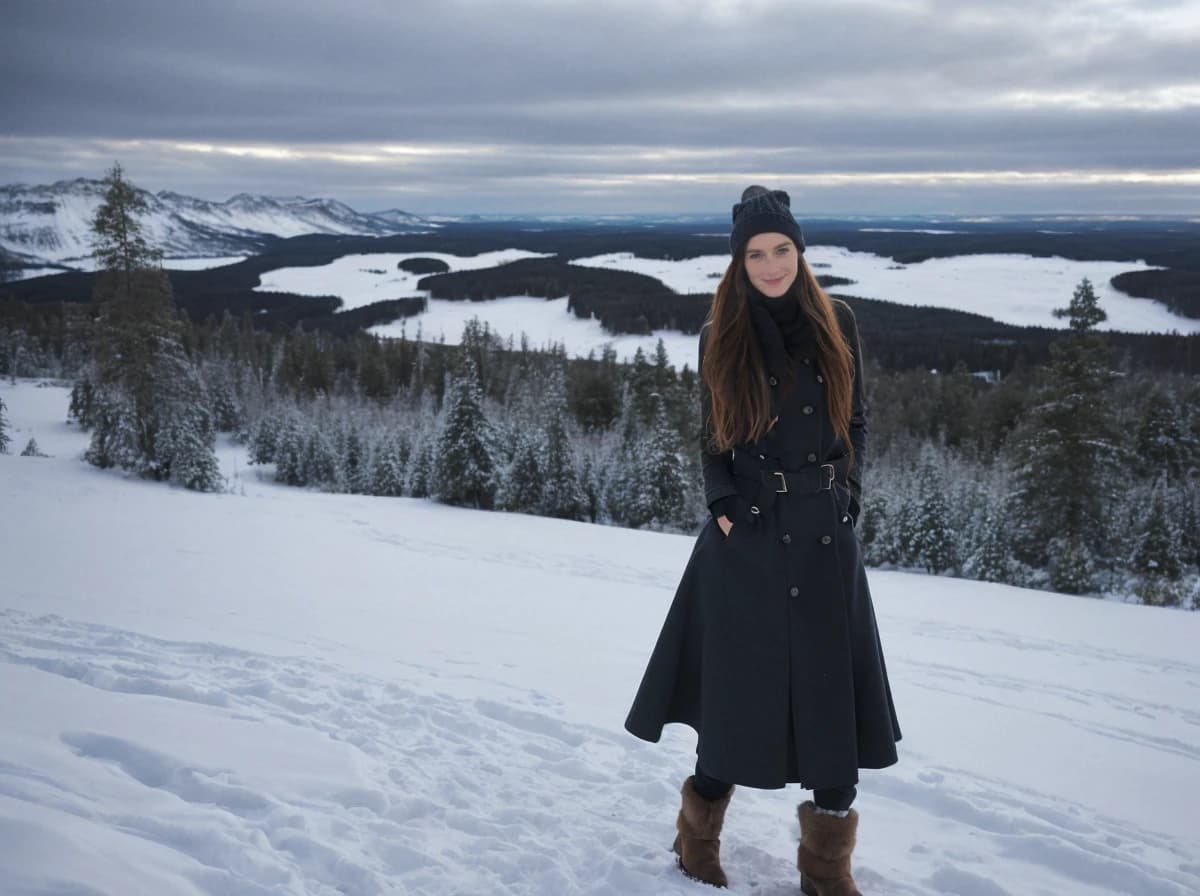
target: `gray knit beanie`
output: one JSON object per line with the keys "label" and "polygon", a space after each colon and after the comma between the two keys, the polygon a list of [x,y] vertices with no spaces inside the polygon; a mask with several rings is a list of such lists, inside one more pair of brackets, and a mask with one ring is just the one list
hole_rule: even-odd
{"label": "gray knit beanie", "polygon": [[753,236],[763,233],[779,232],[791,238],[800,253],[806,251],[801,229],[790,209],[790,197],[785,191],[768,189],[758,185],[752,185],[743,192],[741,201],[732,207],[733,226],[730,237],[731,254],[737,256]]}

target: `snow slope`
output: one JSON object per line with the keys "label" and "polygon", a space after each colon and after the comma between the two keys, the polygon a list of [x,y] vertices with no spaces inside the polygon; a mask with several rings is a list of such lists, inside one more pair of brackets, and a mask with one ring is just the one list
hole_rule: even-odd
{"label": "snow slope", "polygon": [[[277,486],[254,475],[235,446],[221,447],[230,491],[206,496],[91,469],[77,459],[87,438],[65,423],[66,390],[21,381],[0,384],[18,452],[31,435],[52,458],[0,457],[0,893],[21,894],[634,894],[710,893],[678,875],[669,852],[680,783],[694,757],[692,734],[674,725],[656,746],[626,736],[621,724],[693,539],[443,506],[423,501],[325,494]],[[904,736],[897,767],[863,774],[857,878],[870,894],[1144,894],[1178,896],[1200,892],[1200,836],[1193,821],[1200,796],[1200,615],[933,577],[874,571],[871,580]],[[805,794],[793,787],[778,791],[737,790],[722,843],[732,894],[796,894],[794,804]]]}

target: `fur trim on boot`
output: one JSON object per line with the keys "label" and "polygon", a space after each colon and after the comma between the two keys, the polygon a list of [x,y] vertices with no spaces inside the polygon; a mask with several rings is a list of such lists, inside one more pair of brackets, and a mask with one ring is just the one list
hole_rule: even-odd
{"label": "fur trim on boot", "polygon": [[851,875],[851,855],[855,845],[859,814],[852,808],[846,817],[819,813],[813,801],[806,801],[797,808],[801,832],[801,837],[798,849],[797,866],[801,874],[801,891],[808,896],[862,896]]}
{"label": "fur trim on boot", "polygon": [[688,776],[682,787],[682,804],[677,819],[677,834],[672,848],[677,855],[680,869],[689,877],[719,887],[727,887],[727,878],[720,864],[719,855],[720,835],[726,810],[732,797],[733,789],[723,797],[709,802],[694,790],[694,776]]}

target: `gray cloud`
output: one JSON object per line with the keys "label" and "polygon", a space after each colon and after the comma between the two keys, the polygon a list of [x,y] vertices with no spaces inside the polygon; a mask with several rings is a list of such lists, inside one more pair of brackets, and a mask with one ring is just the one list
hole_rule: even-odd
{"label": "gray cloud", "polygon": [[[586,207],[644,201],[646,192],[696,208],[747,174],[858,174],[826,195],[875,196],[904,210],[906,189],[919,199],[911,174],[955,172],[1061,172],[1062,202],[1080,202],[1074,172],[1105,172],[1088,201],[1131,202],[1114,171],[1158,172],[1161,183],[1139,188],[1165,208],[1196,192],[1194,148],[1200,135],[1200,77],[1191,58],[1200,39],[1200,2],[1073,1],[1046,8],[1039,3],[876,0],[872,2],[687,2],[581,4],[531,0],[382,3],[359,0],[322,4],[201,0],[184,5],[114,0],[19,0],[7,9],[8,47],[0,62],[0,182],[99,174],[85,164],[118,150],[127,168],[152,172],[153,186],[221,197],[241,189],[365,198],[447,198],[446,210],[469,210],[472,194],[497,208]],[[944,196],[960,204],[1003,194],[969,178]],[[220,151],[238,147],[291,151],[290,158],[266,158]],[[890,187],[870,179],[877,171],[903,175]],[[392,157],[388,147],[405,146],[428,153]],[[1053,196],[1054,183],[1038,183],[1039,203]],[[218,151],[203,153],[176,144],[212,144]]]}

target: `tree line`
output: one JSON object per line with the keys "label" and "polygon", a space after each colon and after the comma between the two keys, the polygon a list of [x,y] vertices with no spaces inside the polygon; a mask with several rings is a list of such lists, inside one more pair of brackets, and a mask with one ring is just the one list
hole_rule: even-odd
{"label": "tree line", "polygon": [[[135,239],[112,240],[99,230],[100,252],[110,240],[94,302],[80,320],[68,315],[54,333],[34,335],[6,321],[0,328],[0,374],[72,377],[71,415],[92,433],[87,460],[198,489],[225,489],[213,453],[218,430],[245,446],[250,461],[284,484],[363,494],[424,497],[459,505],[666,531],[694,532],[708,514],[700,489],[697,374],[689,365],[673,368],[662,347],[622,364],[611,348],[587,358],[570,359],[563,348],[502,339],[477,320],[467,324],[459,346],[426,341],[419,331],[392,339],[295,327],[280,334],[256,327],[253,315],[214,317],[198,322],[177,313],[152,251]],[[942,371],[885,369],[872,352],[875,336],[863,317],[871,445],[859,531],[868,564],[1079,593],[1131,595],[1147,603],[1196,607],[1200,578],[1200,377],[1133,366],[1096,327],[1103,315],[1086,280],[1061,310],[1070,325],[1051,342],[1048,364],[1016,364],[1000,379],[980,377],[962,363]]]}

